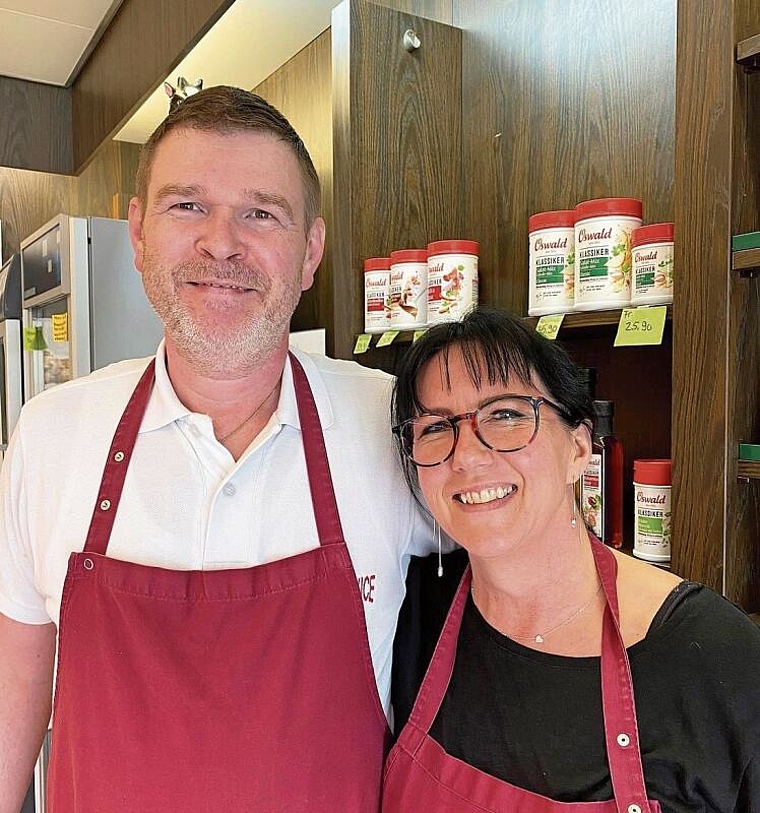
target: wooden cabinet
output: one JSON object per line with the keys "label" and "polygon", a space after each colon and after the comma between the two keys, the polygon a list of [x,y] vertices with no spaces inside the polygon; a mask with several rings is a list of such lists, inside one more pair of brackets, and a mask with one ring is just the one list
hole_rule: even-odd
{"label": "wooden cabinet", "polygon": [[[753,0],[641,0],[635,4],[617,0],[449,0],[385,0],[383,8],[358,0],[338,8],[321,63],[331,71],[311,130],[324,154],[325,209],[329,212],[330,254],[318,288],[302,307],[297,326],[329,325],[329,348],[335,355],[351,358],[355,337],[362,327],[362,259],[398,248],[423,246],[429,240],[456,236],[480,241],[481,300],[526,315],[528,291],[527,216],[595,197],[630,196],[643,199],[645,222],[676,221],[676,287],[672,314],[662,347],[613,349],[614,325],[589,325],[562,331],[560,339],[579,363],[597,368],[597,395],[616,402],[616,431],[625,444],[628,483],[635,457],[673,457],[673,570],[721,591],[750,610],[760,610],[760,480],[738,477],[737,443],[760,439],[760,327],[757,278],[741,277],[731,270],[730,235],[760,228],[760,79],[735,63],[735,44],[760,33],[760,6]],[[302,128],[298,109],[314,110],[314,62],[295,84],[304,105],[276,93],[276,79],[260,89]],[[362,362],[391,369],[404,344],[361,357]],[[410,54],[400,44],[406,27],[418,30],[422,48]],[[409,12],[430,13],[433,5],[440,22],[430,22]],[[631,539],[632,488],[625,505]],[[312,59],[304,52],[298,58],[304,66]]]}

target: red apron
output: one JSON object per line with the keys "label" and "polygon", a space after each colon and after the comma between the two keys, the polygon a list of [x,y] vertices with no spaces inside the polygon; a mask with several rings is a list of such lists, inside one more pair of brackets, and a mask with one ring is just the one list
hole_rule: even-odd
{"label": "red apron", "polygon": [[408,722],[390,753],[385,770],[382,813],[417,813],[426,809],[438,813],[465,813],[469,811],[496,813],[661,813],[659,802],[647,800],[640,754],[630,667],[620,631],[616,583],[617,564],[613,554],[599,542],[592,540],[593,555],[607,601],[602,630],[601,677],[605,738],[615,799],[610,801],[569,803],[558,802],[507,783],[450,756],[429,734],[447,690],[454,666],[458,636],[471,582],[470,567],[464,574]]}
{"label": "red apron", "polygon": [[317,409],[303,368],[291,355],[308,475],[321,546],[296,556],[250,568],[209,571],[175,571],[107,558],[106,551],[129,462],[154,379],[152,362],[136,387],[114,436],[83,553],[71,554],[63,592],[59,631],[59,652],[48,797],[51,813],[148,813],[325,811],[379,811],[382,767],[390,735],[376,687],[363,609],[350,556],[344,541]]}

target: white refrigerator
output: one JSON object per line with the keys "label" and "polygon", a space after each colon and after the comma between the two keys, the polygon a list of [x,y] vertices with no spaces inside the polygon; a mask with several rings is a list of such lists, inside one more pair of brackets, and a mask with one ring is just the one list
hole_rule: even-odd
{"label": "white refrigerator", "polygon": [[153,355],[163,334],[162,325],[150,306],[143,289],[141,277],[135,268],[126,220],[59,215],[21,242],[24,369],[24,392],[26,400],[47,388],[124,359]]}

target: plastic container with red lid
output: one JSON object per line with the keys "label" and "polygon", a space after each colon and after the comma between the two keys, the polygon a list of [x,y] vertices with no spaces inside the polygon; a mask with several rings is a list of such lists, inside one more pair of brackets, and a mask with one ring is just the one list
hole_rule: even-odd
{"label": "plastic container with red lid", "polygon": [[631,303],[636,305],[645,304],[667,304],[673,301],[673,283],[674,223],[647,224],[635,230],[632,236],[633,258],[632,293]]}
{"label": "plastic container with red lid", "polygon": [[390,324],[392,329],[405,330],[412,330],[425,327],[427,323],[427,253],[425,249],[399,249],[391,252],[390,263]]}
{"label": "plastic container with red lid", "polygon": [[624,307],[630,304],[631,295],[632,254],[631,239],[632,232],[642,224],[642,203],[639,199],[614,197],[583,201],[575,207],[575,310],[593,310]]}
{"label": "plastic container with red lid", "polygon": [[574,306],[575,271],[574,267],[575,245],[575,210],[556,210],[533,214],[528,220],[529,238],[529,290],[528,315],[535,316],[572,311]]}
{"label": "plastic container with red lid", "polygon": [[369,333],[382,333],[390,328],[390,305],[389,301],[390,285],[390,257],[375,257],[365,259],[363,264],[365,299],[364,332]]}
{"label": "plastic container with red lid", "polygon": [[655,563],[664,563],[670,561],[671,553],[671,459],[640,459],[634,461],[633,472],[634,500],[634,556]]}
{"label": "plastic container with red lid", "polygon": [[427,294],[428,302],[428,324],[432,325],[444,322],[458,321],[478,304],[478,264],[479,244],[475,241],[463,239],[432,241],[427,248],[428,286]]}

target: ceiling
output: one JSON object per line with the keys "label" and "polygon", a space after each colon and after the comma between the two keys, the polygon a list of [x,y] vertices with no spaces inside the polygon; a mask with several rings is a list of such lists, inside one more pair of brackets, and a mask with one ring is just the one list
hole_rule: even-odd
{"label": "ceiling", "polygon": [[66,86],[72,81],[84,60],[121,4],[121,0],[22,0],[0,0],[0,75],[53,85]]}
{"label": "ceiling", "polygon": [[[252,89],[330,26],[331,11],[341,0],[237,0],[193,49],[165,79],[175,86],[180,75],[191,83],[202,77],[205,87],[226,83]],[[61,86],[69,85],[124,0],[0,0],[0,75]],[[143,143],[167,113],[169,103],[162,82],[115,136],[119,140]]]}

